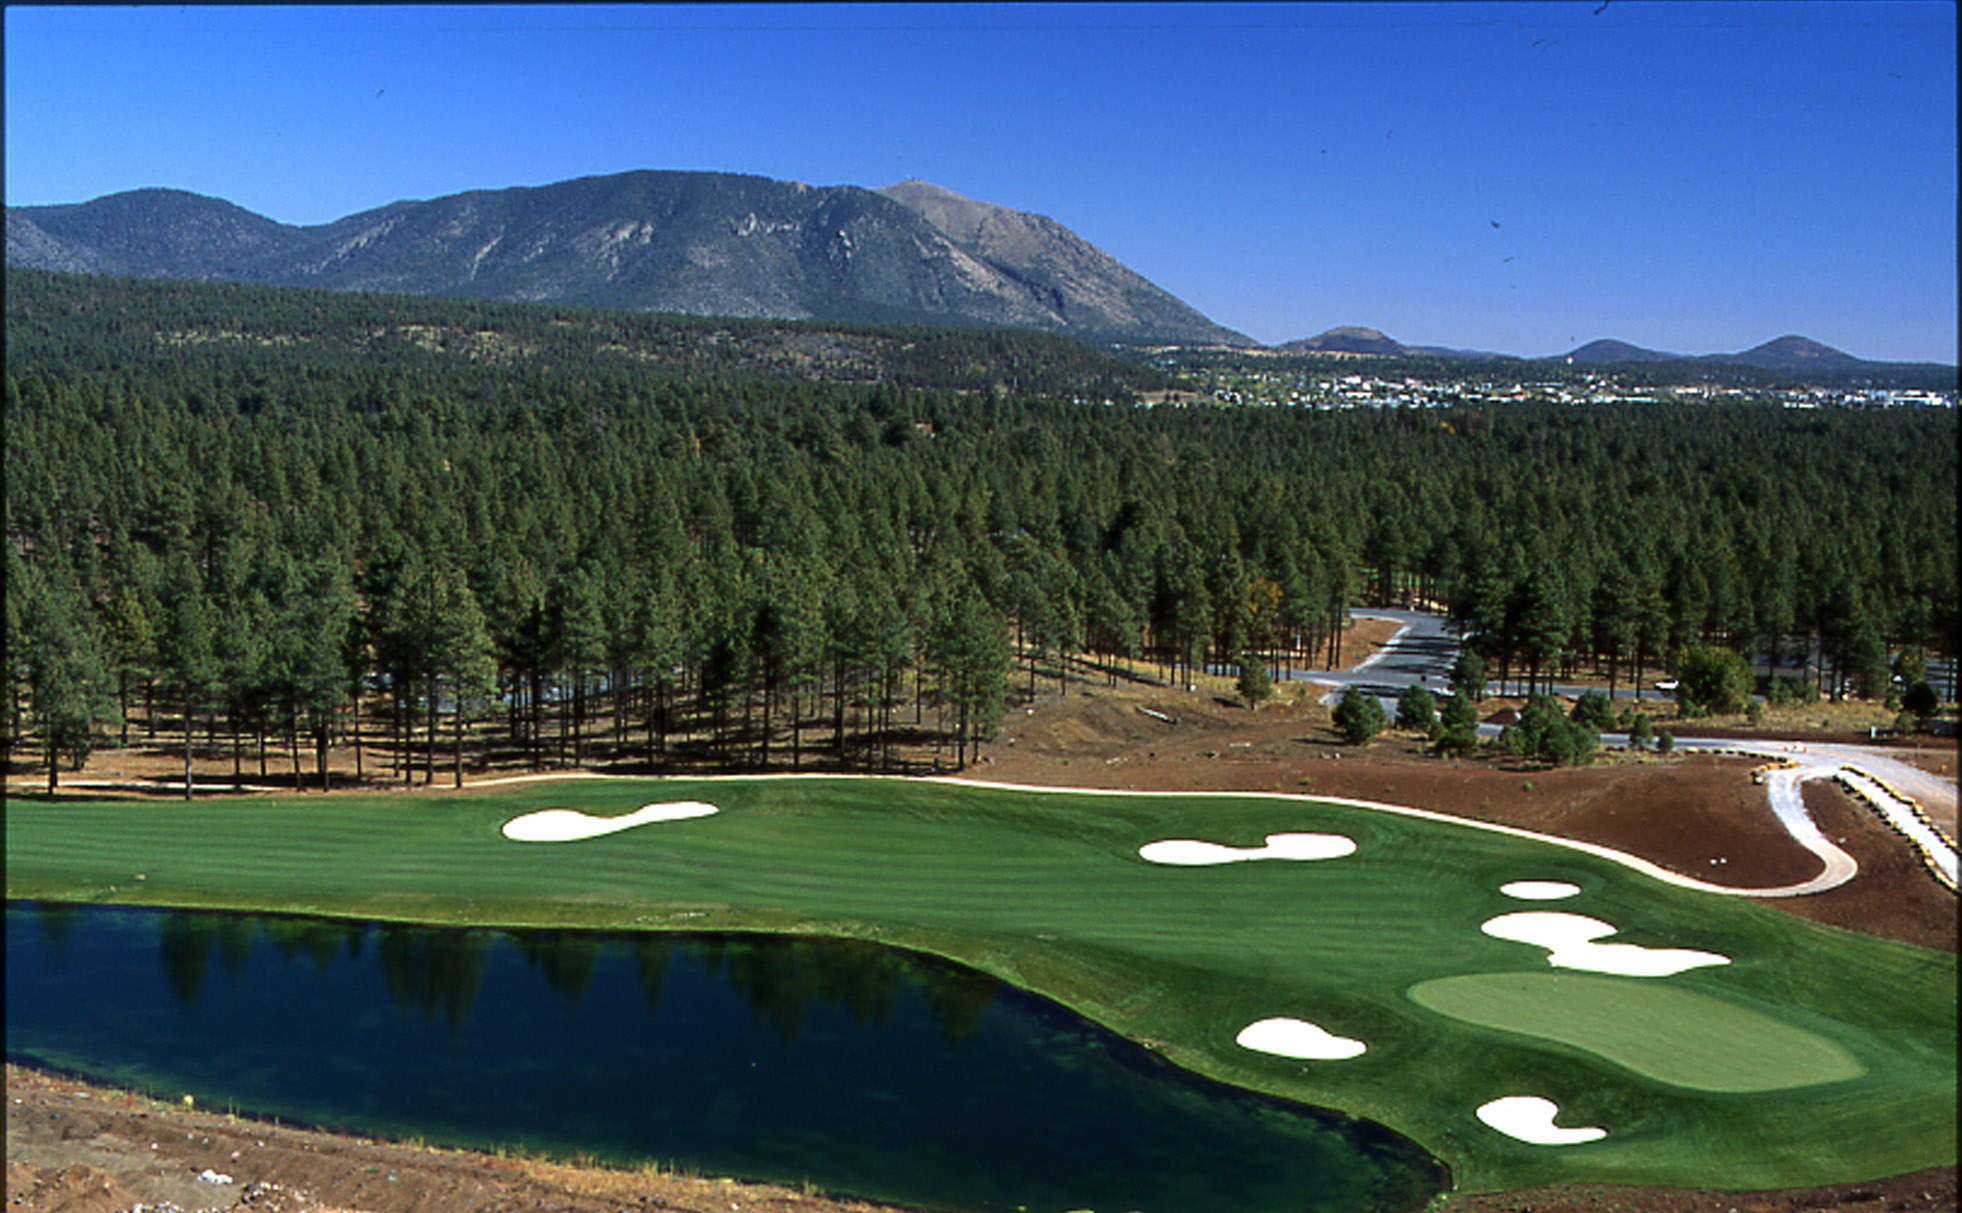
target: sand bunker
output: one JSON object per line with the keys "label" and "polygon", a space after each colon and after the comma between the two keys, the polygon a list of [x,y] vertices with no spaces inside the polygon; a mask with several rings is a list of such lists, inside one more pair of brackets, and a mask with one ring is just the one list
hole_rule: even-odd
{"label": "sand bunker", "polygon": [[1580,886],[1567,882],[1553,881],[1523,880],[1506,883],[1499,888],[1502,893],[1515,899],[1530,900],[1558,900],[1578,895],[1582,891]]}
{"label": "sand bunker", "polygon": [[1551,951],[1547,961],[1553,966],[1626,976],[1662,977],[1699,967],[1731,963],[1727,956],[1689,949],[1651,948],[1629,943],[1594,943],[1594,939],[1617,933],[1614,925],[1584,916],[1553,912],[1521,912],[1494,917],[1481,925],[1482,931],[1494,937],[1544,947]]}
{"label": "sand bunker", "polygon": [[1522,1141],[1542,1145],[1569,1145],[1593,1141],[1606,1137],[1606,1130],[1599,1127],[1562,1128],[1553,1123],[1559,1108],[1552,1100],[1534,1096],[1510,1096],[1491,1101],[1478,1107],[1475,1112],[1479,1119],[1493,1129]]}
{"label": "sand bunker", "polygon": [[1187,866],[1204,866],[1263,859],[1318,860],[1344,857],[1358,849],[1354,840],[1342,835],[1305,833],[1278,833],[1266,836],[1266,845],[1258,848],[1238,848],[1197,840],[1182,839],[1157,841],[1141,847],[1138,854],[1153,863]]}
{"label": "sand bunker", "polygon": [[594,817],[579,811],[566,809],[547,809],[519,816],[505,823],[501,832],[509,839],[530,842],[558,842],[582,840],[614,833],[646,824],[707,816],[719,811],[716,806],[700,801],[682,801],[647,805],[633,813],[617,817]]}
{"label": "sand bunker", "polygon": [[1286,1057],[1314,1060],[1338,1060],[1356,1057],[1366,1052],[1365,1042],[1332,1034],[1312,1023],[1294,1018],[1278,1017],[1261,1020],[1249,1025],[1238,1034],[1235,1041],[1244,1048]]}

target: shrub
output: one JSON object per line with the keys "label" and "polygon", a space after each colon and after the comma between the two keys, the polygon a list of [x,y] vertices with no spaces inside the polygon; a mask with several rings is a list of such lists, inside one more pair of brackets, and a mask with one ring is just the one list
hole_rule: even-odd
{"label": "shrub", "polygon": [[1718,646],[1702,646],[1688,651],[1679,663],[1676,674],[1679,681],[1678,700],[1685,715],[1728,714],[1741,711],[1748,699],[1754,679],[1743,658],[1733,651]]}
{"label": "shrub", "polygon": [[1251,655],[1242,653],[1239,660],[1240,671],[1236,687],[1238,693],[1251,709],[1257,709],[1260,703],[1273,694],[1273,683],[1263,661]]}
{"label": "shrub", "polygon": [[1441,723],[1446,732],[1461,731],[1474,733],[1479,722],[1475,704],[1469,696],[1460,692],[1454,692],[1443,701],[1440,710]]}
{"label": "shrub", "polygon": [[1669,730],[1664,729],[1657,732],[1655,741],[1656,749],[1659,753],[1667,754],[1673,751],[1675,747],[1675,738]]}
{"label": "shrub", "polygon": [[1438,719],[1436,696],[1425,687],[1413,684],[1402,691],[1397,699],[1396,722],[1397,728],[1429,735],[1437,727]]}
{"label": "shrub", "polygon": [[1542,693],[1530,697],[1517,723],[1503,729],[1499,740],[1500,748],[1508,753],[1536,758],[1559,765],[1586,765],[1592,761],[1599,742],[1598,733],[1585,725],[1567,718],[1560,710],[1557,700]]}
{"label": "shrub", "polygon": [[1376,696],[1351,686],[1343,694],[1333,712],[1333,720],[1344,740],[1353,745],[1364,745],[1389,724],[1388,717]]}
{"label": "shrub", "polygon": [[1648,748],[1653,736],[1652,716],[1648,713],[1639,711],[1634,713],[1627,729],[1631,744],[1635,749],[1642,750]]}
{"label": "shrub", "polygon": [[1907,690],[1902,699],[1902,708],[1914,716],[1919,724],[1923,724],[1935,714],[1939,707],[1939,696],[1930,683],[1923,679],[1914,682]]}
{"label": "shrub", "polygon": [[1447,728],[1441,730],[1432,748],[1434,753],[1449,757],[1469,757],[1475,755],[1479,746],[1478,736],[1472,728]]}
{"label": "shrub", "polygon": [[1588,691],[1580,695],[1570,714],[1571,719],[1598,731],[1611,731],[1616,727],[1616,721],[1612,706],[1607,696],[1600,691]]}
{"label": "shrub", "polygon": [[1817,687],[1802,678],[1788,675],[1778,675],[1771,680],[1767,688],[1767,699],[1772,706],[1777,707],[1816,702],[1818,697]]}

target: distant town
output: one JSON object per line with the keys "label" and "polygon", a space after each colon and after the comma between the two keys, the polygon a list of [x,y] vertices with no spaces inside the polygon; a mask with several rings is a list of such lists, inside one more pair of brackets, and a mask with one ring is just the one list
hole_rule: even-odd
{"label": "distant town", "polygon": [[1777,403],[1792,409],[1847,408],[1956,408],[1957,393],[1923,388],[1886,388],[1843,386],[1745,386],[1707,382],[1668,384],[1646,383],[1611,369],[1576,373],[1564,367],[1561,378],[1518,382],[1453,374],[1447,377],[1355,370],[1348,366],[1328,369],[1184,368],[1189,390],[1162,396],[1159,402],[1284,406],[1323,409],[1386,408],[1429,408],[1486,404],[1535,402],[1579,405],[1618,403]]}

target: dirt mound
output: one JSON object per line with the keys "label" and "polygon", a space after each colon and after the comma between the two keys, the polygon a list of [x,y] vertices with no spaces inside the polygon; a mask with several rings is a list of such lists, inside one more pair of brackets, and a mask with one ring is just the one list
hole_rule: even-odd
{"label": "dirt mound", "polygon": [[112,1213],[140,1206],[153,1213],[240,1209],[263,1213],[598,1213],[660,1209],[673,1213],[723,1213],[737,1206],[752,1213],[881,1213],[882,1206],[767,1185],[752,1185],[646,1169],[629,1171],[583,1168],[363,1139],[243,1120],[7,1065],[7,1211],[22,1213]]}
{"label": "dirt mound", "polygon": [[46,1213],[110,1213],[130,1207],[136,1200],[111,1174],[92,1166],[82,1165],[38,1168],[10,1160],[7,1169],[7,1206],[31,1208]]}

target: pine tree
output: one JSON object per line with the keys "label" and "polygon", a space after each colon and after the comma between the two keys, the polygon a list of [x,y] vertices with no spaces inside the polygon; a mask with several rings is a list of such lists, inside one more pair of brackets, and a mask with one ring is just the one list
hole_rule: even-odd
{"label": "pine tree", "polygon": [[437,623],[430,662],[441,682],[446,683],[454,719],[453,777],[455,787],[462,787],[467,725],[491,701],[496,685],[495,653],[485,616],[462,571],[450,566],[439,573],[436,584]]}
{"label": "pine tree", "polygon": [[10,587],[10,593],[23,592],[20,626],[20,638],[33,718],[43,739],[50,794],[56,790],[61,760],[79,771],[94,748],[97,731],[117,719],[101,638],[92,616],[81,603],[77,587],[30,577],[26,587]]}
{"label": "pine tree", "polygon": [[1238,658],[1239,674],[1236,683],[1236,691],[1247,704],[1249,709],[1258,709],[1259,705],[1273,694],[1273,682],[1263,661],[1251,653],[1243,652]]}
{"label": "pine tree", "polygon": [[159,642],[159,658],[183,706],[184,797],[188,800],[194,796],[192,761],[193,732],[199,702],[215,681],[218,666],[214,651],[212,617],[204,595],[202,581],[188,553],[181,552],[175,557],[166,587],[166,620]]}

